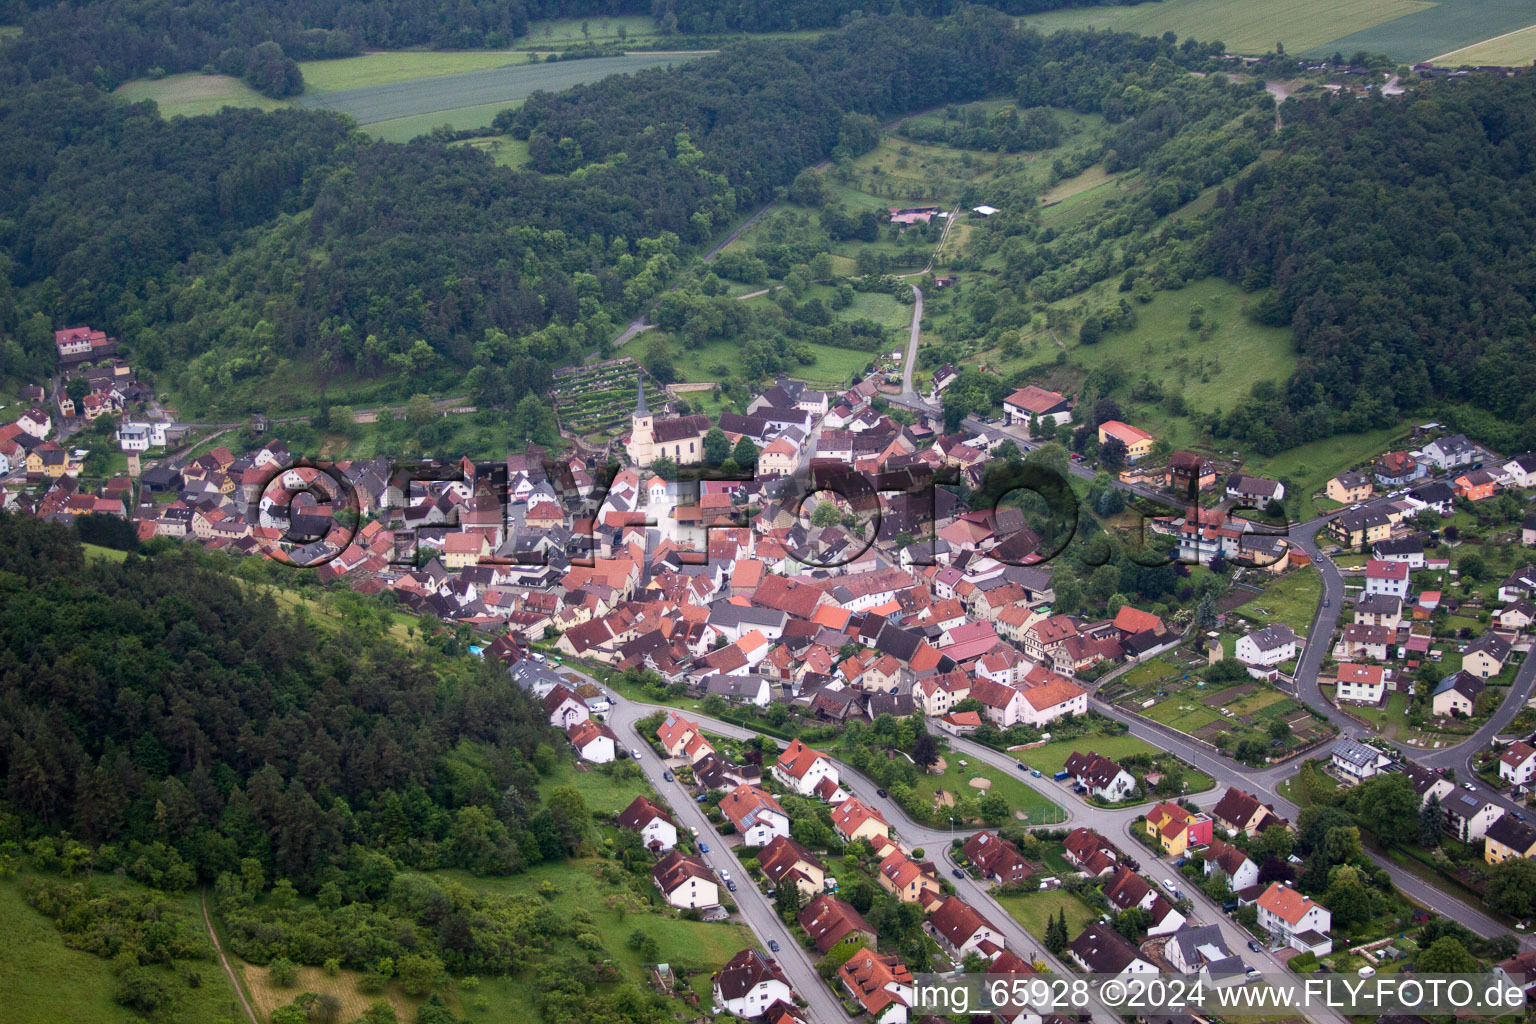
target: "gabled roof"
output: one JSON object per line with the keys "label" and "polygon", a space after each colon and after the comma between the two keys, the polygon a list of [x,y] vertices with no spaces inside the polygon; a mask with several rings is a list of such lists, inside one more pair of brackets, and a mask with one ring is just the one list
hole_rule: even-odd
{"label": "gabled roof", "polygon": [[855,932],[861,933],[873,940],[876,932],[853,907],[829,894],[816,896],[801,912],[797,918],[819,952],[824,954]]}
{"label": "gabled roof", "polygon": [[740,999],[758,985],[765,982],[778,981],[789,987],[790,983],[776,961],[753,949],[745,949],[734,956],[716,976],[715,983],[724,998],[730,1000]]}
{"label": "gabled roof", "polygon": [[1139,950],[1120,934],[1101,922],[1093,922],[1070,945],[1070,951],[1094,974],[1118,974],[1134,961],[1140,958]]}
{"label": "gabled roof", "polygon": [[796,779],[802,779],[818,760],[825,759],[825,755],[809,747],[797,738],[790,745],[777,759],[777,766],[787,774]]}
{"label": "gabled roof", "polygon": [[1281,883],[1271,883],[1268,889],[1259,897],[1257,904],[1261,908],[1269,911],[1293,926],[1297,924],[1315,907],[1321,907],[1326,911],[1325,907],[1294,889]]}
{"label": "gabled roof", "polygon": [[617,816],[617,824],[621,827],[634,830],[641,830],[652,821],[659,819],[672,824],[672,820],[666,812],[643,796],[639,796]]}

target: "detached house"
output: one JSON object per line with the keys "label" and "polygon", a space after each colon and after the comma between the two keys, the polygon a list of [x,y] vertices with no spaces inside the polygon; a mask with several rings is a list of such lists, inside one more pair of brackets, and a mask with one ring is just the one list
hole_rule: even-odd
{"label": "detached house", "polygon": [[1337,669],[1338,676],[1336,698],[1341,701],[1373,706],[1380,704],[1386,692],[1385,670],[1382,666],[1345,662],[1340,662]]}
{"label": "detached house", "polygon": [[677,827],[666,812],[643,796],[639,796],[617,817],[617,826],[639,833],[647,849],[663,852],[671,851],[677,844]]}
{"label": "detached house", "polygon": [[1282,624],[1274,624],[1240,638],[1235,645],[1235,658],[1249,669],[1250,674],[1260,678],[1267,677],[1279,665],[1296,657],[1298,637],[1290,628]]}
{"label": "detached house", "polygon": [[796,738],[779,757],[772,768],[773,777],[782,785],[800,795],[811,795],[815,793],[819,784],[828,779],[834,788],[839,784],[839,772],[832,760]]}
{"label": "detached house", "polygon": [[1108,925],[1096,921],[1088,926],[1068,947],[1068,955],[1086,972],[1119,977],[1158,974],[1158,968],[1140,954],[1140,950]]}
{"label": "detached house", "polygon": [[941,948],[956,962],[973,953],[981,955],[988,959],[1003,951],[1005,944],[1004,935],[980,913],[957,897],[948,897],[933,908],[924,924],[924,930],[936,939]]}
{"label": "detached house", "polygon": [[666,855],[654,865],[651,872],[653,881],[671,906],[682,909],[715,907],[719,904],[719,887],[714,875],[701,858],[685,855],[675,850]]}
{"label": "detached house", "polygon": [[796,885],[807,898],[813,898],[822,892],[825,882],[825,866],[803,846],[786,836],[778,836],[760,850],[757,857],[764,875],[774,888],[790,884]]}
{"label": "detached house", "polygon": [[1459,715],[1469,717],[1474,714],[1476,700],[1486,687],[1482,679],[1465,671],[1458,671],[1442,678],[1435,688],[1431,701],[1433,714],[1441,716]]}
{"label": "detached house", "polygon": [[1441,800],[1444,814],[1444,831],[1456,839],[1468,843],[1483,839],[1488,829],[1505,814],[1503,808],[1479,798],[1474,793],[1458,790]]}
{"label": "detached house", "polygon": [[1493,633],[1487,633],[1469,642],[1463,652],[1462,670],[1484,679],[1496,676],[1502,671],[1511,654],[1511,645],[1505,640]]}
{"label": "detached house", "polygon": [[1210,817],[1204,814],[1190,811],[1177,804],[1164,801],[1155,806],[1146,814],[1145,827],[1147,835],[1157,841],[1165,853],[1173,857],[1181,856],[1192,846],[1208,845],[1213,837],[1213,823]]}
{"label": "detached house", "polygon": [[615,759],[618,742],[618,737],[607,725],[586,718],[575,722],[567,728],[567,735],[581,759],[596,763],[608,763]]}
{"label": "detached house", "polygon": [[1005,398],[1002,403],[1006,425],[1027,425],[1033,420],[1049,430],[1054,430],[1059,424],[1072,422],[1072,405],[1068,398],[1059,393],[1028,384]]}
{"label": "detached house", "polygon": [[714,978],[714,1006],[717,1013],[726,1012],[744,1019],[752,1019],[760,1016],[777,1003],[792,1005],[795,995],[787,978],[776,961],[753,949],[745,949],[734,956]]}
{"label": "detached house", "polygon": [[789,818],[773,795],[754,786],[740,785],[720,800],[720,810],[743,837],[744,845],[751,847],[765,846],[776,837],[789,837]]}
{"label": "detached house", "polygon": [[1288,823],[1275,812],[1273,807],[1261,803],[1257,797],[1230,785],[1211,812],[1216,823],[1232,833],[1254,836],[1274,826],[1288,827]]}
{"label": "detached house", "polygon": [[1258,925],[1269,933],[1275,943],[1320,956],[1328,955],[1332,950],[1332,942],[1328,934],[1331,928],[1331,915],[1327,908],[1287,885],[1273,882],[1257,901]]}
{"label": "detached house", "polygon": [[1370,594],[1381,594],[1404,600],[1407,596],[1409,577],[1409,566],[1403,562],[1372,559],[1367,562],[1365,574],[1365,593]]}
{"label": "detached house", "polygon": [[1495,864],[1512,857],[1531,859],[1536,857],[1536,826],[1520,821],[1513,816],[1507,814],[1501,816],[1486,828],[1484,835],[1486,863]]}
{"label": "detached house", "polygon": [[1527,786],[1536,776],[1536,748],[1524,741],[1512,742],[1499,756],[1499,775],[1501,779],[1516,786]]}
{"label": "detached house", "polygon": [[829,894],[821,894],[811,900],[798,916],[798,921],[820,954],[825,955],[843,943],[853,944],[862,941],[872,947],[877,940],[877,933],[853,907]]}
{"label": "detached house", "polygon": [[963,851],[968,861],[978,869],[984,877],[993,880],[999,884],[1022,882],[1032,875],[1028,864],[1013,844],[990,832],[982,831],[972,836],[964,845]]}
{"label": "detached house", "polygon": [[1373,777],[1392,763],[1390,756],[1377,748],[1349,739],[1342,739],[1336,743],[1332,750],[1330,763],[1344,778],[1346,782],[1357,782]]}
{"label": "detached house", "polygon": [[1431,442],[1423,447],[1422,452],[1427,461],[1443,471],[1471,465],[1480,454],[1479,449],[1463,434],[1454,434]]}
{"label": "detached house", "polygon": [[551,725],[562,730],[568,730],[573,724],[590,718],[589,711],[585,703],[573,692],[561,683],[552,688],[544,699],[544,707]]}
{"label": "detached house", "polygon": [[1258,866],[1244,851],[1220,839],[1213,839],[1203,855],[1204,863],[1203,873],[1207,878],[1219,871],[1225,873],[1229,891],[1237,892],[1259,883]]}
{"label": "detached house", "polygon": [[1073,751],[1064,763],[1064,768],[1080,787],[1108,802],[1116,802],[1127,798],[1135,788],[1136,782],[1134,777],[1117,763],[1092,751],[1085,754]]}
{"label": "detached house", "polygon": [[893,954],[883,956],[867,949],[856,952],[839,970],[837,975],[843,987],[875,1024],[908,1024],[910,1007],[916,1002],[916,987],[911,971],[899,957]]}
{"label": "detached house", "polygon": [[902,902],[919,902],[924,893],[938,894],[940,888],[933,865],[916,861],[900,850],[894,850],[881,861],[878,871],[879,884]]}
{"label": "detached house", "polygon": [[1367,500],[1372,496],[1373,490],[1371,479],[1364,474],[1354,471],[1346,471],[1329,480],[1325,489],[1325,494],[1329,499],[1344,505],[1359,503]]}
{"label": "detached house", "polygon": [[879,811],[865,804],[857,798],[850,798],[832,807],[831,815],[834,828],[843,839],[849,842],[860,840],[874,842],[878,839],[890,840],[890,827]]}

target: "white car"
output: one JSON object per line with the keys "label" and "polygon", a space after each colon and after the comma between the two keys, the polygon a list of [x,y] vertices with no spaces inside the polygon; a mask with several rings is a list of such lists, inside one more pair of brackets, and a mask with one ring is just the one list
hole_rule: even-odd
{"label": "white car", "polygon": [[718,874],[722,881],[730,882],[731,878],[729,871],[725,870],[721,870]]}
{"label": "white car", "polygon": [[1171,879],[1163,879],[1160,884],[1170,893],[1175,893],[1177,888],[1176,884]]}
{"label": "white car", "polygon": [[641,758],[641,752],[638,748],[634,748],[631,750],[631,754],[634,760],[639,761]]}
{"label": "white car", "polygon": [[699,835],[699,830],[695,827],[690,826],[690,831],[693,836],[696,837]]}

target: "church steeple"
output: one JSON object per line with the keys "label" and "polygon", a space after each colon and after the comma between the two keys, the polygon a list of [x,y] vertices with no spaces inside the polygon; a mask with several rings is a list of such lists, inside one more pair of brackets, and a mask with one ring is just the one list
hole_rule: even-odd
{"label": "church steeple", "polygon": [[643,376],[637,372],[637,402],[633,414],[633,418],[638,419],[644,417],[649,417],[650,414],[645,400],[643,384]]}

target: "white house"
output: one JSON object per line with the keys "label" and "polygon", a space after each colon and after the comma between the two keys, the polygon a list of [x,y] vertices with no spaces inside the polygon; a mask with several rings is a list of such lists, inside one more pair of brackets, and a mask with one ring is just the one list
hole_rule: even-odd
{"label": "white house", "polygon": [[755,786],[743,784],[738,786],[721,799],[720,809],[742,837],[744,845],[750,847],[765,846],[776,838],[790,836],[790,827],[788,815],[773,795]]}
{"label": "white house", "polygon": [[676,846],[678,835],[676,825],[666,812],[643,796],[639,796],[617,817],[618,826],[638,832],[646,848],[662,852],[670,851]]}
{"label": "white house", "polygon": [[1115,761],[1091,751],[1085,754],[1073,751],[1064,764],[1064,768],[1078,784],[1096,796],[1110,802],[1115,802],[1126,798],[1136,786],[1135,778]]}
{"label": "white house", "polygon": [[44,439],[52,429],[51,418],[46,411],[40,408],[34,407],[21,414],[15,421],[16,426],[31,436],[38,439]]}
{"label": "white house", "polygon": [[1342,739],[1332,748],[1331,763],[1348,781],[1352,780],[1357,782],[1372,777],[1391,763],[1391,758],[1384,752],[1374,747],[1348,739]]}
{"label": "white house", "polygon": [[618,745],[618,736],[606,725],[587,718],[572,723],[567,729],[568,737],[582,759],[595,763],[611,763],[615,758]]}
{"label": "white house", "polygon": [[555,685],[544,698],[544,706],[551,725],[562,730],[567,730],[574,724],[590,717],[589,710],[584,702],[564,685]]}
{"label": "white house", "polygon": [[[1085,714],[1087,710],[1087,695],[1085,690],[1065,679],[1038,667],[1027,676],[1022,692],[1023,702],[1020,711],[1020,721],[1032,726],[1040,727],[1064,716]],[[1044,682],[1035,684],[1031,679],[1038,674],[1045,674],[1051,677]]]}
{"label": "white house", "polygon": [[1336,696],[1338,700],[1375,706],[1380,704],[1386,692],[1385,670],[1383,666],[1343,662],[1338,664]]}
{"label": "white house", "polygon": [[1175,969],[1183,973],[1204,975],[1207,982],[1220,985],[1240,983],[1247,980],[1245,965],[1239,956],[1231,951],[1222,936],[1220,926],[1214,924],[1197,927],[1187,927],[1173,934],[1164,947],[1164,956]]}
{"label": "white house", "polygon": [[1106,924],[1094,921],[1068,946],[1068,953],[1086,972],[1126,978],[1139,975],[1159,974],[1158,968],[1142,956],[1138,948]]}
{"label": "white house", "polygon": [[1523,741],[1515,741],[1502,752],[1499,759],[1499,774],[1501,779],[1514,785],[1521,786],[1528,785],[1536,775],[1536,748]]}
{"label": "white house", "polygon": [[1006,946],[1005,936],[976,910],[957,897],[949,897],[933,909],[924,924],[925,930],[936,939],[947,954],[957,961],[972,953],[984,953],[983,946],[988,943],[1000,950]]}
{"label": "white house", "polygon": [[1028,424],[1032,417],[1043,427],[1052,430],[1060,424],[1072,422],[1072,403],[1066,396],[1030,384],[1007,396],[1002,402],[1006,425]]}
{"label": "white house", "polygon": [[1483,800],[1472,793],[1459,790],[1442,799],[1442,808],[1445,816],[1444,830],[1455,838],[1467,844],[1483,839],[1489,826],[1504,815],[1503,808],[1491,802]]}
{"label": "white house", "polygon": [[1235,655],[1238,661],[1250,668],[1269,669],[1296,657],[1298,638],[1290,628],[1281,624],[1274,624],[1240,638],[1235,645]]}
{"label": "white house", "polygon": [[1332,951],[1332,944],[1328,934],[1331,927],[1331,914],[1326,907],[1285,884],[1273,882],[1257,901],[1257,924],[1272,936],[1274,942],[1305,952],[1312,952],[1319,956],[1326,955]]}
{"label": "white house", "polygon": [[762,1016],[775,1002],[793,1006],[794,994],[787,978],[777,963],[754,949],[746,949],[734,956],[714,978],[714,1008],[717,1013],[727,1012],[741,1019],[748,1020]]}
{"label": "white house", "polygon": [[800,795],[811,795],[825,778],[835,787],[840,782],[838,769],[831,759],[796,739],[780,756],[771,769],[774,778],[781,784]]}
{"label": "white house", "polygon": [[1203,854],[1204,861],[1203,872],[1208,877],[1219,871],[1226,873],[1228,889],[1235,892],[1259,883],[1259,867],[1243,850],[1218,838],[1213,838]]}
{"label": "white house", "polygon": [[652,879],[670,906],[682,909],[702,909],[719,905],[719,887],[714,875],[702,860],[674,850],[660,859],[652,868]]}
{"label": "white house", "polygon": [[1381,594],[1405,600],[1407,596],[1410,570],[1407,562],[1372,559],[1367,562],[1365,577],[1365,593],[1370,594]]}
{"label": "white house", "polygon": [[150,446],[148,429],[142,424],[124,423],[118,427],[117,437],[121,450],[127,452],[147,452]]}
{"label": "white house", "polygon": [[1478,454],[1478,448],[1463,434],[1454,434],[1431,442],[1423,447],[1422,452],[1427,460],[1441,470],[1445,470],[1470,465]]}

